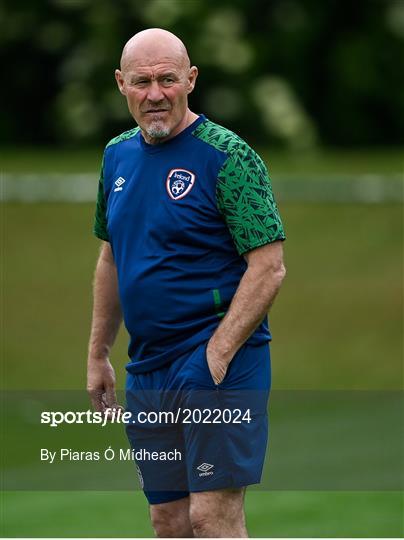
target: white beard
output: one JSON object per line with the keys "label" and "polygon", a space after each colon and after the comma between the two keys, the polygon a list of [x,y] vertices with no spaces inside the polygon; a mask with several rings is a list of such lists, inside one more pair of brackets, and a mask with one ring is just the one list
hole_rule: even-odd
{"label": "white beard", "polygon": [[158,139],[167,137],[170,133],[170,132],[169,128],[165,126],[162,122],[157,121],[153,121],[147,129],[145,129],[146,132],[149,137],[154,139]]}

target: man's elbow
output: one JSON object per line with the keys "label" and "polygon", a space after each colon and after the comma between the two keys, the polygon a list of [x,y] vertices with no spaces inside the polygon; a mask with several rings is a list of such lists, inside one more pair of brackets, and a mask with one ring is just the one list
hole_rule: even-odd
{"label": "man's elbow", "polygon": [[283,260],[282,242],[274,242],[273,244],[269,244],[255,249],[245,255],[248,266],[248,270],[255,281],[259,280],[262,284],[267,284],[273,287],[279,288],[281,285],[286,274],[286,269]]}
{"label": "man's elbow", "polygon": [[271,282],[278,289],[279,289],[286,275],[286,268],[283,262],[280,261],[280,262],[274,265],[272,265],[269,269],[269,274]]}

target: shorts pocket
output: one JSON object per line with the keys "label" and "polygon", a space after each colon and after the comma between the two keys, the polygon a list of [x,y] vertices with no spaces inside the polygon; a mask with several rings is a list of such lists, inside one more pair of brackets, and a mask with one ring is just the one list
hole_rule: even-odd
{"label": "shorts pocket", "polygon": [[206,344],[203,349],[203,362],[209,379],[216,389],[219,389],[222,385],[227,379],[229,375],[230,364],[227,369],[226,373],[222,381],[218,384],[214,381],[212,374],[210,370],[207,358],[207,344]]}
{"label": "shorts pocket", "polygon": [[208,362],[207,357],[207,347],[208,343],[207,343],[203,346],[202,351],[203,356],[202,360],[205,371],[210,382],[212,384],[216,387],[220,386],[216,384],[211,373]]}

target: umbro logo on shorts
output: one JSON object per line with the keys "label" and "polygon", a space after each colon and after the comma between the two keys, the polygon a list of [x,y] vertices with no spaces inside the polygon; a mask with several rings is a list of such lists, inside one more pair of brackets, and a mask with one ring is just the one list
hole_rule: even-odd
{"label": "umbro logo on shorts", "polygon": [[114,183],[116,187],[115,186],[114,192],[121,191],[123,190],[122,186],[125,182],[125,179],[123,177],[119,177]]}
{"label": "umbro logo on shorts", "polygon": [[195,182],[196,177],[194,173],[185,169],[181,169],[171,169],[167,177],[166,182],[166,188],[169,195],[171,199],[176,200],[181,199],[189,193],[193,186]]}
{"label": "umbro logo on shorts", "polygon": [[202,472],[198,475],[201,477],[204,476],[208,476],[213,475],[213,471],[210,470],[215,467],[214,466],[214,465],[206,463],[203,463],[197,467],[196,466],[197,470],[201,471]]}

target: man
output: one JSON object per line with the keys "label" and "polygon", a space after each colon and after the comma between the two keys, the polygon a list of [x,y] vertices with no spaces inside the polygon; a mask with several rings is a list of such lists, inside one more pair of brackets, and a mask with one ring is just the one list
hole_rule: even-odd
{"label": "man", "polygon": [[[188,109],[188,95],[193,91],[199,70],[191,65],[184,45],[176,36],[162,29],[148,29],[133,36],[124,47],[120,69],[115,72],[118,88],[126,98],[129,111],[139,126],[113,139],[105,148],[94,231],[103,242],[95,273],[93,319],[88,356],[88,389],[96,410],[117,406],[114,371],[108,358],[123,316],[130,337],[127,388],[128,409],[135,414],[165,407],[171,411],[183,407],[210,416],[215,408],[218,422],[183,422],[162,426],[132,424],[126,429],[133,449],[181,450],[182,460],[169,463],[138,462],[155,532],[160,537],[247,537],[243,506],[245,487],[260,481],[267,439],[267,403],[270,383],[269,332],[265,318],[285,275],[282,257],[283,229],[263,161],[240,137]],[[224,409],[244,415],[244,421],[225,420]],[[243,392],[254,392],[246,400]]]}

